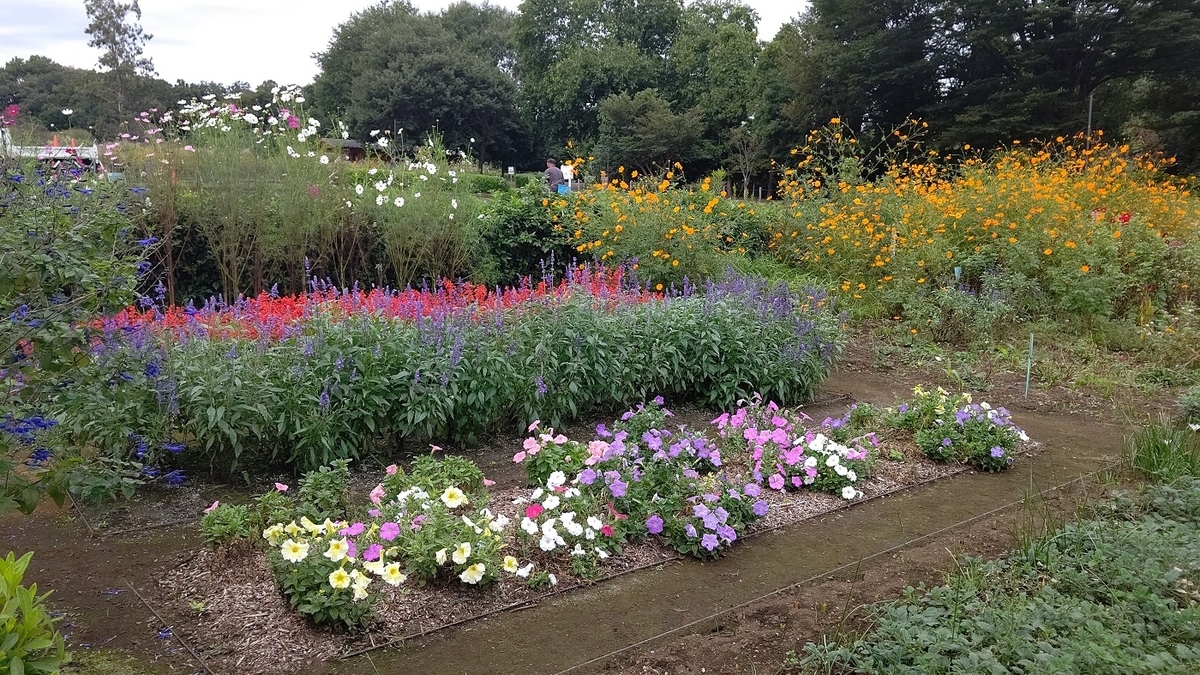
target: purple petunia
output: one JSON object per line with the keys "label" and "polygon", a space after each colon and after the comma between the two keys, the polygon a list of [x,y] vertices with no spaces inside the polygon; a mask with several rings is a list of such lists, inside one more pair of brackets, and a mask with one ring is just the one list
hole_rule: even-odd
{"label": "purple petunia", "polygon": [[993,446],[990,450],[990,454],[992,458],[1000,458],[1005,455],[1005,451],[999,446]]}
{"label": "purple petunia", "polygon": [[648,532],[652,534],[661,534],[664,526],[664,521],[658,514],[654,514],[648,518],[645,523]]}
{"label": "purple petunia", "polygon": [[744,493],[751,497],[756,497],[760,496],[761,492],[761,488],[758,484],[754,483],[750,483],[744,486]]}
{"label": "purple petunia", "polygon": [[711,552],[717,548],[719,544],[719,541],[717,535],[710,533],[706,533],[701,539],[700,545],[707,550]]}
{"label": "purple petunia", "polygon": [[590,468],[586,468],[579,474],[578,478],[579,482],[585,485],[592,485],[596,480],[598,476],[594,470]]}
{"label": "purple petunia", "polygon": [[769,508],[767,502],[763,500],[758,500],[753,506],[753,511],[756,516],[761,517],[765,516],[767,513]]}
{"label": "purple petunia", "polygon": [[695,538],[698,534],[696,528],[690,523],[685,526],[685,533],[687,537],[691,538]]}
{"label": "purple petunia", "polygon": [[382,551],[382,546],[379,544],[372,544],[364,551],[362,559],[369,562],[377,560],[380,558]]}
{"label": "purple petunia", "polygon": [[941,445],[944,447],[948,447],[952,444],[952,440],[947,437],[942,439]]}
{"label": "purple petunia", "polygon": [[775,490],[782,490],[784,486],[784,477],[780,474],[776,473],[770,477],[768,482],[770,487]]}

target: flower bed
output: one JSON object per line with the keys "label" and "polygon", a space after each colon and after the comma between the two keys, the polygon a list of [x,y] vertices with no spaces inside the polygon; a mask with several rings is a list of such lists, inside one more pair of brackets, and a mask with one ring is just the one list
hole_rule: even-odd
{"label": "flower bed", "polygon": [[64,442],[103,449],[112,456],[149,465],[181,461],[224,476],[273,462],[305,471],[332,461],[443,439],[468,443],[484,434],[542,419],[557,423],[600,409],[626,407],[658,391],[724,408],[755,390],[790,404],[810,399],[841,343],[837,317],[819,291],[798,294],[755,278],[737,278],[667,295],[649,295],[610,273],[579,274],[562,284],[484,293],[480,287],[441,285],[438,291],[390,294],[325,291],[303,299],[261,298],[231,307],[211,307],[193,312],[126,312],[98,329],[79,384],[55,398],[53,414]]}
{"label": "flower bed", "polygon": [[[258,531],[250,521],[239,536],[265,547],[230,558],[222,552],[207,553],[167,577],[164,593],[173,605],[200,601],[213,608],[238,594],[237,607],[267,615],[270,623],[310,636],[309,646],[323,657],[496,610],[681,555],[702,558],[719,556],[748,534],[805,519],[859,499],[957,471],[956,467],[920,457],[909,432],[894,427],[885,413],[864,405],[817,424],[797,412],[757,400],[713,421],[713,433],[671,425],[671,413],[656,402],[641,406],[610,425],[600,425],[593,440],[579,443],[537,424],[516,458],[527,470],[531,485],[495,489],[468,460],[423,458],[407,472],[394,465],[370,495],[371,504],[322,522],[309,517],[314,493],[309,477],[290,510],[273,510],[286,502],[287,487],[264,496],[250,512],[280,517]],[[369,642],[313,631],[306,623],[370,629]],[[239,579],[233,588],[207,589],[195,580],[227,570]],[[219,634],[232,629],[229,620],[215,614],[200,622]],[[286,634],[275,644],[280,651],[294,650],[295,640]],[[219,512],[238,507],[219,507],[206,516],[206,523],[217,522]],[[345,495],[333,480],[320,493]],[[282,669],[296,653],[280,655]]]}

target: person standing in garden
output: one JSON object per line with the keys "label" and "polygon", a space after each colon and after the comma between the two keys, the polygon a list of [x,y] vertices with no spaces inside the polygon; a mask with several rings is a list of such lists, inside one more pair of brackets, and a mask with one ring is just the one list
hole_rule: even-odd
{"label": "person standing in garden", "polygon": [[564,184],[564,177],[562,172],[558,167],[556,161],[552,158],[546,160],[547,167],[545,171],[545,175],[548,182],[549,189],[553,192],[557,192],[560,185]]}

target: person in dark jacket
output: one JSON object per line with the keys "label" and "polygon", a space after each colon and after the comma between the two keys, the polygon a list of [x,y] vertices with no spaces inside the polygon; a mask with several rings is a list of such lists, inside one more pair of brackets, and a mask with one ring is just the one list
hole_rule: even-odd
{"label": "person in dark jacket", "polygon": [[545,175],[548,182],[548,186],[551,191],[558,192],[558,186],[564,184],[564,177],[562,172],[557,165],[556,161],[552,158],[546,160],[547,169],[545,171]]}

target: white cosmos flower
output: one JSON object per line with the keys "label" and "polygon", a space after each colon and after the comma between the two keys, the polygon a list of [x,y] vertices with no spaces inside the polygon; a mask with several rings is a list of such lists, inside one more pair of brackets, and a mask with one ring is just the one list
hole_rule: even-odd
{"label": "white cosmos flower", "polygon": [[386,200],[385,196],[381,194],[377,194],[375,200],[376,206],[381,206]]}
{"label": "white cosmos flower", "polygon": [[387,148],[389,143],[388,139],[386,137],[382,137],[377,140],[378,145],[382,148]]}
{"label": "white cosmos flower", "polygon": [[253,125],[257,125],[259,121],[258,117],[252,113],[246,113],[243,118],[244,120]]}
{"label": "white cosmos flower", "polygon": [[65,108],[61,110],[61,112],[64,116],[70,116],[73,114],[73,110],[69,108]]}
{"label": "white cosmos flower", "polygon": [[378,192],[382,192],[386,190],[389,184],[385,181],[378,181],[374,183],[375,188]]}
{"label": "white cosmos flower", "polygon": [[393,202],[396,207],[401,207],[405,204],[403,197],[396,197]]}
{"label": "white cosmos flower", "polygon": [[329,158],[325,155],[321,155],[319,160],[320,164],[325,165],[329,164]]}
{"label": "white cosmos flower", "polygon": [[413,194],[414,198],[419,198],[421,197],[421,193],[419,192],[417,192]]}
{"label": "white cosmos flower", "polygon": [[451,204],[452,208],[457,209],[458,205],[458,203],[456,199],[451,199]]}
{"label": "white cosmos flower", "polygon": [[267,119],[268,124],[273,126],[278,124],[279,120],[275,117],[270,115]]}
{"label": "white cosmos flower", "polygon": [[518,576],[524,578],[529,576],[533,568],[533,563],[529,563],[524,566],[518,569],[514,573]]}
{"label": "white cosmos flower", "polygon": [[422,174],[422,175],[419,176],[420,180],[427,181],[428,181],[428,176]]}
{"label": "white cosmos flower", "polygon": [[448,215],[449,220],[454,220],[454,214],[452,213]]}
{"label": "white cosmos flower", "polygon": [[361,195],[362,195],[364,191],[364,187],[360,184],[356,184],[355,189],[356,194]]}

